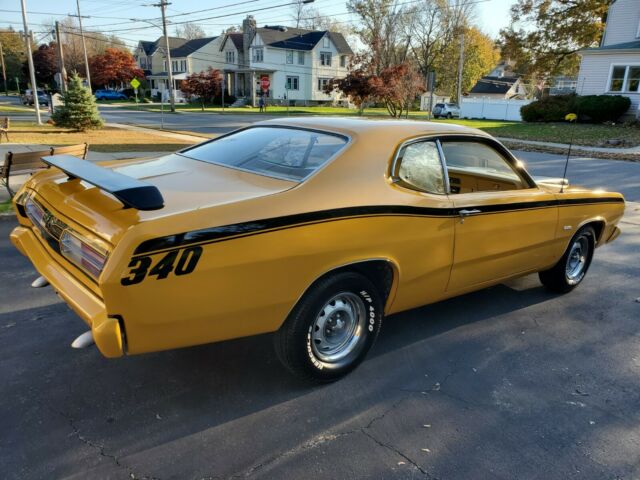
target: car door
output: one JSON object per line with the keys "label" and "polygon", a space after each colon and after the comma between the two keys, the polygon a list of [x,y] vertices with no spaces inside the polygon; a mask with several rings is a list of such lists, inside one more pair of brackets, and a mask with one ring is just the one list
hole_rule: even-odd
{"label": "car door", "polygon": [[407,217],[404,231],[393,232],[389,240],[393,242],[400,242],[401,248],[393,255],[402,267],[402,287],[399,286],[393,307],[403,310],[441,299],[445,293],[453,260],[454,232],[453,204],[447,194],[447,185],[444,167],[436,139],[429,137],[409,140],[400,147],[393,165],[392,177],[394,185],[401,194],[398,203],[413,209],[415,216]]}
{"label": "car door", "polygon": [[499,143],[485,137],[450,137],[439,139],[450,185],[450,197],[453,201],[457,218],[455,224],[454,259],[447,291],[451,292],[469,290],[501,279],[548,266],[555,254],[552,248],[558,220],[558,209],[554,196],[538,188],[519,162]]}

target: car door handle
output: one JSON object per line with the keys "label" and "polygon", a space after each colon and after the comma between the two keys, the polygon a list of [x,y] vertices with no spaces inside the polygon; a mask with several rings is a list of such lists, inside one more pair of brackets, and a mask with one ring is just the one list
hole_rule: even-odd
{"label": "car door handle", "polygon": [[477,209],[463,209],[459,211],[459,214],[461,218],[461,223],[464,223],[464,218],[470,215],[481,213],[481,210]]}
{"label": "car door handle", "polygon": [[481,213],[481,210],[477,209],[463,209],[459,211],[460,216],[464,217],[470,215]]}

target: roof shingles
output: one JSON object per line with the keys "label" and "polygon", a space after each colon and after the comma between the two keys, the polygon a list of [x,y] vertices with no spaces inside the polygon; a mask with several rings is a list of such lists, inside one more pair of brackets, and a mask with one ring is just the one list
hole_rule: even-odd
{"label": "roof shingles", "polygon": [[310,51],[314,48],[326,34],[332,41],[340,54],[354,54],[342,34],[336,32],[308,30],[304,29],[275,26],[267,26],[262,28],[258,28],[257,32],[263,40],[264,44],[275,48],[279,48]]}

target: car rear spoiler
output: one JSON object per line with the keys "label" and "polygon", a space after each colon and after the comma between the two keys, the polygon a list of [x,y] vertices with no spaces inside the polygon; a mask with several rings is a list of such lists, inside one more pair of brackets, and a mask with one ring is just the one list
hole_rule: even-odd
{"label": "car rear spoiler", "polygon": [[164,207],[164,200],[158,188],[151,184],[116,172],[110,169],[102,167],[88,161],[69,155],[54,155],[41,158],[44,163],[57,168],[67,174],[70,180],[81,179],[113,195],[127,207],[143,210],[156,210]]}

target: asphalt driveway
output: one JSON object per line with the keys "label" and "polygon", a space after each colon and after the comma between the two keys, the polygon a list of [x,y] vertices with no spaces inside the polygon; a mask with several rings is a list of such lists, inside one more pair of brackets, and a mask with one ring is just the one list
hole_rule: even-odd
{"label": "asphalt driveway", "polygon": [[547,293],[534,276],[387,318],[382,333],[367,361],[347,378],[327,386],[313,386],[290,377],[274,358],[269,335],[206,346],[112,360],[103,359],[95,348],[72,350],[68,344],[86,328],[49,289],[28,288],[35,275],[28,261],[14,250],[6,238],[15,221],[0,219],[0,477],[7,479],[74,478],[144,478],[177,479],[249,478],[288,479],[311,478],[434,479],[636,479],[640,477],[640,304],[636,300],[640,295],[640,220],[629,218],[622,226],[625,233],[613,244],[599,250],[588,276],[579,289],[564,297]]}

